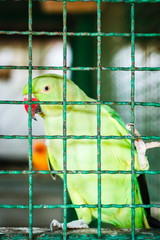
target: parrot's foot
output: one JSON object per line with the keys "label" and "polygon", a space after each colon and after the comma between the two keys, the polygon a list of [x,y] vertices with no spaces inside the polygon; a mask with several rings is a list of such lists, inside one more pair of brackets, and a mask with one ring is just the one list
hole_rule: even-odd
{"label": "parrot's foot", "polygon": [[[160,147],[160,142],[152,142],[146,143],[141,139],[137,139],[136,141],[135,139],[135,144],[138,154],[138,156],[141,168],[143,169],[146,168],[147,164],[146,158],[145,157],[147,148],[148,149],[153,148]],[[128,123],[126,126],[126,128],[130,131],[131,131],[131,127],[136,125],[132,123]],[[135,136],[139,136],[139,137],[141,136],[137,129],[135,128],[134,127],[134,132]]]}
{"label": "parrot's foot", "polygon": [[[145,156],[146,152],[146,145],[142,139],[138,139],[134,141],[135,145],[135,146],[137,150],[138,156],[139,161],[141,169],[145,169],[147,167],[148,161],[147,161]],[[132,123],[128,123],[126,126],[126,128],[130,131],[131,131],[131,127],[136,125]],[[135,136],[140,136],[138,137],[142,136],[140,134],[134,126],[134,132]]]}
{"label": "parrot's foot", "polygon": [[85,228],[89,228],[89,226],[81,219],[79,220],[72,221],[68,223],[67,224],[67,228],[72,229],[78,229]]}
{"label": "parrot's foot", "polygon": [[60,224],[57,220],[53,219],[50,225],[50,228],[51,232],[58,230],[58,229],[62,229],[63,227],[61,222]]}
{"label": "parrot's foot", "polygon": [[[81,219],[82,220],[78,220],[72,221],[68,223],[67,224],[67,229],[80,229],[89,228],[87,224]],[[59,229],[63,229],[63,223],[59,223],[57,220],[53,219],[50,225],[50,228],[51,232],[55,231]]]}

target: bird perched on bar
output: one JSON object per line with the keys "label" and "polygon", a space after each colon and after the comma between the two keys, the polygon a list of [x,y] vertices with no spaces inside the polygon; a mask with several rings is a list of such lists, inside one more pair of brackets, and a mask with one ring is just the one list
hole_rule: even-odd
{"label": "bird perched on bar", "polygon": [[[32,118],[35,118],[35,114],[39,114],[44,120],[45,135],[58,136],[53,139],[49,139],[49,143],[47,147],[47,152],[49,165],[52,170],[64,170],[64,161],[63,156],[66,151],[66,166],[67,170],[74,171],[70,174],[67,174],[67,188],[73,204],[79,205],[88,204],[97,206],[98,200],[98,180],[97,173],[98,159],[97,154],[101,160],[101,171],[110,171],[111,174],[104,172],[101,175],[101,202],[103,206],[101,209],[101,216],[102,222],[109,223],[116,227],[125,228],[131,228],[132,224],[132,212],[131,208],[132,200],[131,161],[131,140],[126,138],[121,137],[131,135],[131,134],[120,117],[113,109],[106,105],[101,105],[100,118],[100,133],[101,135],[100,146],[97,145],[97,109],[96,100],[90,98],[73,82],[67,78],[66,83],[66,99],[71,103],[63,106],[63,102],[64,80],[62,76],[54,74],[47,74],[32,79],[32,101],[37,101],[32,107]],[[79,220],[67,223],[67,228],[87,228],[89,223],[95,218],[98,218],[98,211],[96,207],[91,208],[83,206],[75,209]],[[136,173],[134,177],[135,188],[134,192],[135,198],[135,204],[149,204],[149,197],[144,175],[138,176]],[[150,228],[150,211],[147,212],[144,208],[135,207],[135,228]],[[137,150],[133,148],[134,154],[134,165],[136,170],[146,170],[150,167],[147,159],[142,152],[137,140]],[[64,117],[66,113],[66,134],[68,137],[66,144],[66,149],[64,149],[63,141]],[[64,227],[54,219],[51,223],[51,230]],[[29,88],[27,83],[23,90],[24,100],[27,101]],[[80,170],[90,171],[85,174],[72,174],[76,170]],[[46,104],[38,103],[38,101],[45,101],[54,102],[54,104]],[[122,174],[118,171],[129,171],[129,173]],[[113,204],[113,207],[107,207],[108,204]],[[63,180],[63,173],[59,175]],[[28,112],[28,107],[26,104],[25,108]],[[116,207],[116,205],[121,205],[121,207]]]}

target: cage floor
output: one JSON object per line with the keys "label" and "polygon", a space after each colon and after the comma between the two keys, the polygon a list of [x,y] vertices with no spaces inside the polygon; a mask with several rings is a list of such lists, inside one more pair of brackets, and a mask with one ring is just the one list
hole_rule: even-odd
{"label": "cage floor", "polygon": [[[97,229],[93,228],[89,228],[91,229],[72,230],[68,230],[67,233],[68,238],[66,239],[89,239],[87,240],[93,239],[91,240],[98,239],[112,239],[121,240],[119,239],[127,240],[131,239],[131,229],[109,229],[111,228],[106,229],[102,228],[102,237],[100,238],[97,237]],[[30,229],[25,227],[19,228],[15,228],[11,227],[3,228],[4,227],[0,228],[0,239],[4,240],[9,239],[28,239],[29,230]],[[63,231],[61,230],[56,231],[53,233],[51,233],[49,228],[33,228],[33,238],[31,239],[53,239],[58,240],[63,239]],[[135,232],[135,239],[139,240],[154,239],[160,240],[160,229],[137,229]]]}

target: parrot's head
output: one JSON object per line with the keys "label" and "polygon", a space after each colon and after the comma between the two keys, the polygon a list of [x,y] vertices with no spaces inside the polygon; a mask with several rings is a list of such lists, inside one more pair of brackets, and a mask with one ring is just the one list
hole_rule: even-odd
{"label": "parrot's head", "polygon": [[[59,75],[53,74],[46,74],[32,79],[32,101],[63,101],[63,77]],[[35,103],[37,104],[32,104],[32,118],[36,120],[35,115],[37,113],[39,113],[42,117],[46,115],[55,113],[63,108],[63,106],[61,105],[39,104]],[[28,101],[28,97],[29,87],[28,83],[24,86],[23,91],[23,93],[24,101]],[[29,105],[25,104],[25,108],[28,113],[28,106]],[[54,110],[53,112],[51,111]]]}
{"label": "parrot's head", "polygon": [[[32,80],[32,101],[47,101],[49,102],[54,101],[58,101],[63,102],[63,77],[59,75],[55,74],[45,74],[47,75],[42,75],[33,79]],[[63,114],[63,105],[52,104],[41,104],[35,103],[37,104],[32,104],[32,118],[35,119],[35,114],[38,113],[43,117],[48,116],[57,116],[61,114]],[[71,81],[67,79],[67,100],[70,101],[75,101],[81,98],[81,95],[85,95],[85,93],[81,90]],[[23,89],[23,91],[24,101],[28,101],[28,94],[29,90],[28,84],[26,84]],[[26,103],[25,108],[28,113],[28,106]]]}

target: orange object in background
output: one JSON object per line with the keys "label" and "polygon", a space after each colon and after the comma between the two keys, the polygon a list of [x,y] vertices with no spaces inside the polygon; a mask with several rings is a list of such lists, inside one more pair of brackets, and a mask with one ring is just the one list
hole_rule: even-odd
{"label": "orange object in background", "polygon": [[33,141],[32,157],[33,169],[36,170],[49,170],[47,158],[47,148],[44,142],[40,141],[35,141],[34,143]]}
{"label": "orange object in background", "polygon": [[[74,14],[81,13],[79,14],[90,13],[95,13],[97,10],[97,3],[95,2],[67,2],[67,13]],[[63,2],[54,2],[48,1],[46,2],[41,2],[41,7],[44,12],[49,14],[58,13],[63,13]]]}

